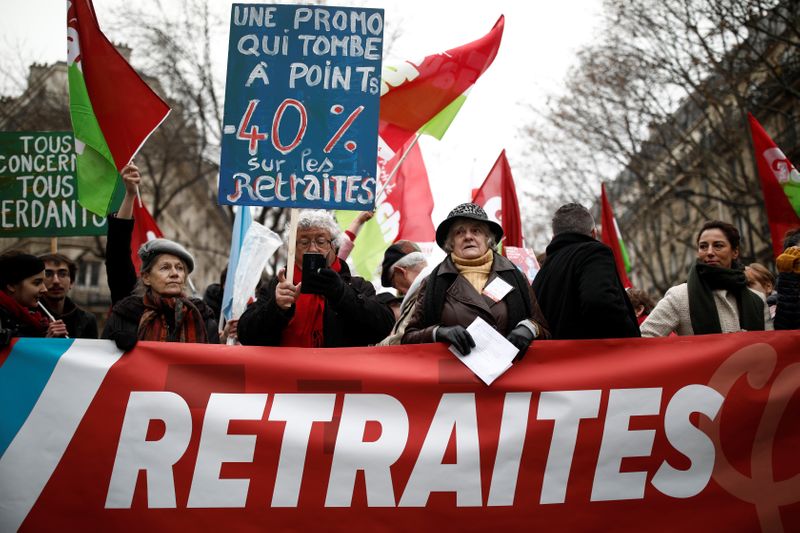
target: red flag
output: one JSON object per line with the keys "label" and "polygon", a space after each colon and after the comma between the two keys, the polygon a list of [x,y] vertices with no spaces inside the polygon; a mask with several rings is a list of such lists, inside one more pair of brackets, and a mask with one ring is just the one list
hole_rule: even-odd
{"label": "red flag", "polygon": [[601,211],[601,241],[610,247],[613,253],[617,269],[618,274],[625,288],[633,287],[627,275],[626,265],[621,244],[622,239],[618,232],[616,221],[610,203],[607,197],[604,182],[601,186],[601,202],[602,206]]}
{"label": "red flag", "polygon": [[164,237],[156,222],[143,204],[140,207],[140,202],[136,200],[133,207],[134,226],[131,241],[131,258],[136,272],[140,272],[141,261],[138,255],[139,246],[152,239]]}
{"label": "red flag", "polygon": [[800,181],[797,171],[755,118],[752,114],[748,113],[749,120],[754,147],[772,240],[774,254],[776,258],[783,252],[782,243],[786,231],[800,226],[800,216],[787,195],[784,187],[788,186],[799,187],[800,185],[792,185],[792,181]]}
{"label": "red flag", "polygon": [[404,146],[395,159],[389,162],[385,170],[386,174],[390,174],[403,153],[408,153],[396,173],[393,182],[389,184],[385,202],[391,204],[396,212],[400,213],[398,234],[394,240],[410,240],[416,242],[430,242],[435,240],[435,229],[432,222],[431,216],[434,204],[426,168],[424,163],[419,144],[414,142],[412,146]]}
{"label": "red flag", "polygon": [[524,247],[522,233],[520,211],[511,169],[503,150],[496,161],[480,188],[473,192],[473,202],[483,207],[489,218],[501,224],[504,234],[504,246],[510,246],[520,248]]}
{"label": "red flag", "polygon": [[80,40],[80,65],[93,112],[99,124],[118,171],[127,165],[149,136],[168,115],[170,108],[141,78],[101,31],[91,0],[72,0],[75,8],[77,28]]}
{"label": "red flag", "polygon": [[[436,116],[466,92],[492,63],[499,49],[504,27],[504,19],[502,15],[488,34],[475,41],[440,54],[434,54],[427,57],[418,65],[407,61],[396,68],[388,67],[383,69],[380,105],[380,135],[394,151]],[[450,109],[457,113],[458,107]]]}

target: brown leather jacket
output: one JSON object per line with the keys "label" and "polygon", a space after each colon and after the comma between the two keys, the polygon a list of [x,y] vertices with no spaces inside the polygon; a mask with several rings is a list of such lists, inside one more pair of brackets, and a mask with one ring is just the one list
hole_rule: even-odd
{"label": "brown leather jacket", "polygon": [[[431,277],[425,280],[420,288],[415,309],[402,339],[402,344],[434,343],[433,334],[435,327],[456,325],[469,326],[478,315],[502,334],[507,335],[516,327],[517,323],[510,324],[507,302],[508,295],[496,303],[487,296],[478,293],[465,277],[459,274],[449,255],[441,264],[435,274],[440,282],[455,278],[447,290],[439,321],[425,324],[425,297]],[[531,316],[527,317],[538,325],[540,340],[550,338],[549,328],[530,285],[526,281],[524,285],[527,289],[531,303]],[[487,285],[495,279],[500,271],[512,271],[517,268],[507,259],[499,254],[495,254]]]}

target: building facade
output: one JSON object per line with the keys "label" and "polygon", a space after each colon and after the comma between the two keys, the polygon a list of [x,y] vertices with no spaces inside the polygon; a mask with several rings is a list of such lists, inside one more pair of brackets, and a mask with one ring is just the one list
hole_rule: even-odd
{"label": "building facade", "polygon": [[753,31],[744,45],[730,52],[728,64],[718,73],[710,75],[667,119],[651,126],[649,139],[608,189],[619,226],[631,257],[631,281],[636,286],[659,296],[672,286],[686,281],[689,268],[695,260],[697,232],[705,221],[714,219],[730,222],[738,228],[742,236],[741,259],[744,264],[758,262],[774,269],[770,235],[746,114],[752,112],[789,159],[796,164],[800,162],[800,55],[793,43],[797,38],[800,21],[783,17],[778,20],[761,21],[768,26],[765,31]]}

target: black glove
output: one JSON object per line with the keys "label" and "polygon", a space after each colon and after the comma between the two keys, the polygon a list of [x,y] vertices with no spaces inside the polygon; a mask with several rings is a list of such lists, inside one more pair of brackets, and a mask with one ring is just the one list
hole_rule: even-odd
{"label": "black glove", "polygon": [[434,340],[447,342],[453,345],[463,354],[469,354],[472,347],[475,347],[475,342],[467,330],[463,326],[457,325],[447,327],[441,326],[436,330]]}
{"label": "black glove", "polygon": [[534,334],[529,328],[523,325],[518,325],[507,335],[507,340],[516,347],[519,351],[513,361],[514,362],[520,361],[525,356],[528,348],[534,339]]}
{"label": "black glove", "polygon": [[118,332],[112,337],[117,347],[124,352],[132,350],[136,345],[138,341],[138,336],[134,333],[122,332]]}
{"label": "black glove", "polygon": [[323,268],[312,275],[304,276],[302,283],[305,292],[322,295],[327,299],[336,302],[341,298],[345,288],[345,284],[341,277],[333,270],[329,268]]}

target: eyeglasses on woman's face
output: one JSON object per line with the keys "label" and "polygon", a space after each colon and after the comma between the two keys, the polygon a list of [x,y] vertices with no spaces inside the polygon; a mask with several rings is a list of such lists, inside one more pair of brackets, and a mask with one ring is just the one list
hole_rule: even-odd
{"label": "eyeglasses on woman's face", "polygon": [[296,244],[298,249],[307,250],[313,245],[319,250],[324,251],[330,249],[333,240],[320,236],[312,239],[306,238],[301,238],[297,239]]}

